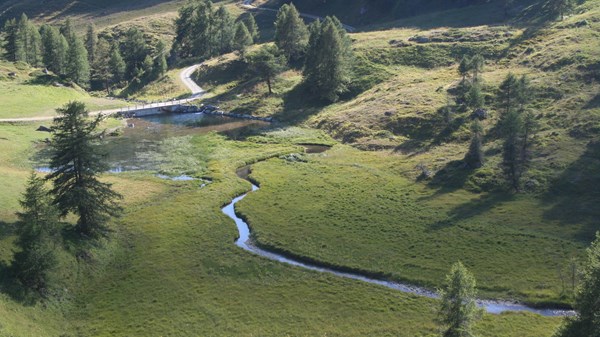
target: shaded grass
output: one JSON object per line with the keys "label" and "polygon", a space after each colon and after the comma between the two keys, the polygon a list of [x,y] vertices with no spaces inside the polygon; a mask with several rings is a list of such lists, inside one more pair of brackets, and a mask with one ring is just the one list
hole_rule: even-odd
{"label": "shaded grass", "polygon": [[274,160],[254,165],[253,178],[261,182],[262,190],[242,202],[239,208],[255,230],[255,236],[262,245],[283,250],[337,266],[353,268],[399,280],[435,287],[440,285],[449,265],[458,260],[463,261],[475,274],[484,295],[523,300],[533,303],[564,303],[570,300],[562,292],[557,268],[564,266],[572,254],[580,255],[586,243],[578,241],[577,226],[567,232],[559,220],[549,221],[544,218],[544,206],[533,197],[493,194],[480,196],[461,190],[442,194],[398,176],[394,157],[359,152],[346,147],[337,147],[325,154],[312,156],[309,163],[289,163],[282,160]]}

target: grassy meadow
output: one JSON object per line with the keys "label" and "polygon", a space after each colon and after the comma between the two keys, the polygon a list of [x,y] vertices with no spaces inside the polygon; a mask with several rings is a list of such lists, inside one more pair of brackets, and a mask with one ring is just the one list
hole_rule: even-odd
{"label": "grassy meadow", "polygon": [[[262,134],[245,141],[234,141],[213,133],[193,137],[192,142],[198,151],[209,154],[206,165],[213,182],[201,189],[196,182],[178,182],[164,181],[142,172],[105,176],[125,198],[125,214],[114,222],[111,238],[92,247],[74,246],[67,236],[60,250],[61,269],[56,276],[60,286],[55,299],[32,305],[23,305],[20,299],[3,295],[0,299],[0,311],[3,315],[0,336],[108,336],[157,335],[318,336],[435,336],[439,328],[434,324],[436,301],[360,282],[304,270],[270,261],[239,249],[233,243],[238,233],[232,221],[219,209],[233,197],[249,189],[249,183],[238,178],[235,169],[246,164],[302,150],[295,143],[333,143],[325,135],[311,130],[292,128]],[[560,320],[528,314],[485,315],[478,327],[483,336],[549,336]],[[9,158],[23,158],[44,135],[33,131],[35,124],[0,125],[3,141],[9,144],[2,153]],[[0,175],[3,185],[12,180],[15,186],[3,193],[7,200],[17,200],[32,164],[24,159],[2,161],[1,172],[22,171],[18,176]],[[4,266],[10,261],[14,204],[2,203],[3,234],[0,244]],[[270,194],[268,180],[263,180],[264,189],[249,197],[248,201]],[[90,253],[89,261],[77,262],[73,255],[84,248]],[[262,165],[272,165],[272,160],[256,166],[257,177],[261,177]],[[4,278],[1,289],[8,286]]]}

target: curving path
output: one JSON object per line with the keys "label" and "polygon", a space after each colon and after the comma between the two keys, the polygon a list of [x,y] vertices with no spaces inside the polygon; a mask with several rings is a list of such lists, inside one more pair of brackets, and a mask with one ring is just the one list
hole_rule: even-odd
{"label": "curving path", "polygon": [[[108,116],[124,112],[134,112],[138,110],[142,110],[156,108],[176,106],[194,101],[199,99],[206,93],[203,89],[195,83],[191,77],[193,74],[202,64],[196,64],[182,70],[180,74],[180,79],[183,83],[190,91],[192,95],[189,98],[177,100],[172,100],[161,102],[144,104],[140,103],[135,106],[90,112],[90,116],[98,116],[96,115]],[[50,121],[54,119],[54,116],[42,116],[40,117],[12,118],[0,119],[0,123],[30,122],[45,121]]]}
{"label": "curving path", "polygon": [[[235,221],[237,227],[239,232],[239,237],[235,242],[237,246],[252,253],[274,261],[287,264],[314,271],[332,274],[337,276],[361,281],[382,286],[403,292],[430,298],[440,298],[437,293],[424,288],[407,284],[378,279],[355,273],[343,272],[315,264],[303,262],[287,256],[269,251],[258,247],[252,242],[250,229],[247,223],[236,214],[235,209],[235,205],[245,198],[250,193],[259,190],[259,187],[252,183],[252,191],[244,194],[232,200],[232,202],[222,208],[223,213]],[[495,314],[510,311],[535,313],[544,316],[574,316],[577,312],[569,310],[551,309],[537,309],[521,304],[507,301],[485,300],[477,300],[478,305],[483,308],[489,313]]]}

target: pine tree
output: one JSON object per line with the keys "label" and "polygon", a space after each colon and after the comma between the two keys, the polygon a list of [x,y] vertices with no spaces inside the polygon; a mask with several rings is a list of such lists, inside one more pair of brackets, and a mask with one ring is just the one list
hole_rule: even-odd
{"label": "pine tree", "polygon": [[160,78],[165,75],[168,69],[168,65],[166,59],[166,54],[167,52],[166,47],[162,41],[157,45],[157,50],[158,54],[155,59],[153,67],[154,73],[153,77],[156,79]]}
{"label": "pine tree", "polygon": [[209,58],[218,54],[218,50],[216,40],[217,37],[214,33],[213,25],[215,16],[212,2],[208,0],[201,0],[196,5],[195,14],[192,18],[191,45],[192,44],[190,56],[197,57],[204,59]]}
{"label": "pine tree", "polygon": [[110,65],[111,51],[111,44],[104,38],[100,38],[97,43],[95,51],[96,55],[94,59],[94,64],[92,64],[92,80],[99,84],[101,83],[104,89],[110,94],[110,82],[112,75],[112,69]]}
{"label": "pine tree", "polygon": [[37,292],[42,295],[46,294],[50,270],[57,265],[57,261],[54,251],[58,228],[58,211],[52,203],[44,186],[44,180],[32,174],[29,179],[26,190],[20,203],[23,211],[17,214],[18,220],[16,247],[20,249],[15,253],[12,265],[15,274],[21,283],[26,287]]}
{"label": "pine tree", "polygon": [[316,23],[311,26],[311,35],[305,65],[304,73],[306,82],[319,97],[331,101],[336,101],[341,93],[347,92],[347,86],[350,80],[350,69],[352,57],[352,52],[349,39],[344,29],[336,18],[327,17],[323,23]]}
{"label": "pine tree", "polygon": [[511,110],[515,109],[518,103],[518,95],[519,84],[518,80],[514,74],[509,73],[505,78],[501,84],[498,97],[500,102],[500,104],[504,111],[504,114],[508,114]]}
{"label": "pine tree", "polygon": [[124,80],[126,69],[126,64],[120,52],[118,44],[112,46],[110,55],[109,66],[112,71],[112,75],[111,79],[112,83],[118,84]]}
{"label": "pine tree", "polygon": [[446,283],[444,288],[441,292],[441,304],[438,312],[440,321],[445,327],[444,337],[470,337],[474,336],[472,329],[473,324],[480,316],[480,311],[477,307],[476,300],[476,281],[473,275],[466,269],[462,263],[458,262],[452,266],[450,273],[446,277]]}
{"label": "pine tree", "polygon": [[250,12],[244,12],[243,14],[238,17],[237,22],[242,22],[246,27],[252,38],[252,43],[257,43],[259,40],[260,36],[260,32],[257,24],[255,20],[254,15]]}
{"label": "pine tree", "polygon": [[479,120],[475,119],[472,123],[471,128],[471,141],[468,152],[465,156],[464,161],[470,168],[474,169],[479,168],[483,166],[485,161],[483,151],[482,141],[483,139],[483,128]]}
{"label": "pine tree", "polygon": [[501,130],[504,137],[502,159],[502,168],[513,190],[517,192],[520,191],[520,181],[523,171],[522,155],[521,151],[522,149],[520,136],[523,128],[523,122],[519,112],[513,109],[506,113],[501,122]]}
{"label": "pine tree", "polygon": [[462,77],[462,82],[466,81],[466,77],[467,77],[471,70],[471,60],[468,56],[464,55],[461,60],[458,70],[459,73]]}
{"label": "pine tree", "polygon": [[234,50],[238,51],[243,59],[244,58],[247,47],[252,44],[252,38],[246,26],[243,22],[237,22],[233,44]]}
{"label": "pine tree", "polygon": [[4,48],[5,52],[4,55],[7,60],[12,62],[16,62],[16,51],[17,45],[16,47],[17,42],[16,41],[17,37],[18,25],[17,20],[13,18],[6,21],[4,25],[3,34],[5,45],[4,43]]}
{"label": "pine tree", "polygon": [[578,312],[577,316],[571,318],[567,318],[564,324],[556,335],[558,337],[571,337],[575,336],[596,337],[600,337],[600,239],[600,232],[597,232],[595,240],[587,250],[587,258],[581,276],[581,281],[577,293],[575,303],[575,308]]}
{"label": "pine tree", "polygon": [[87,28],[87,30],[85,38],[85,45],[88,55],[88,60],[90,65],[96,64],[95,63],[96,53],[98,41],[98,36],[95,30],[95,27],[93,23],[90,23]]}
{"label": "pine tree", "polygon": [[308,41],[308,31],[306,25],[300,16],[299,13],[293,4],[285,4],[279,10],[275,24],[276,31],[275,36],[275,43],[288,59],[293,60],[299,59],[305,52]]}
{"label": "pine tree", "polygon": [[465,99],[467,107],[468,107],[474,110],[477,109],[482,108],[484,105],[485,101],[481,88],[480,84],[476,83],[475,83],[471,85],[469,90],[466,95]]}
{"label": "pine tree", "polygon": [[88,88],[90,80],[90,65],[88,59],[87,51],[83,42],[79,37],[73,35],[67,58],[68,62],[67,67],[67,74],[70,79],[71,80],[83,88]]}
{"label": "pine tree", "polygon": [[29,21],[26,15],[23,13],[20,19],[17,24],[17,29],[15,37],[15,58],[14,58],[16,62],[28,62],[28,52],[29,26]]}
{"label": "pine tree", "polygon": [[177,58],[187,58],[192,56],[194,21],[196,6],[194,3],[188,3],[179,9],[178,17],[175,21],[175,37],[172,48],[172,57]]}
{"label": "pine tree", "polygon": [[97,176],[106,171],[108,167],[102,160],[102,156],[95,144],[101,135],[96,132],[101,120],[101,115],[90,121],[88,112],[84,104],[79,102],[70,102],[63,108],[57,110],[59,116],[53,120],[51,148],[52,152],[50,166],[52,173],[47,177],[53,181],[53,188],[50,193],[54,196],[54,201],[63,217],[72,212],[78,216],[76,228],[80,234],[90,237],[95,237],[105,233],[107,229],[107,223],[110,217],[118,215],[121,209],[117,202],[122,197],[111,189],[111,185],[100,181]]}
{"label": "pine tree", "polygon": [[478,83],[480,80],[480,74],[483,70],[484,64],[485,64],[485,60],[481,54],[477,54],[471,59],[470,64],[470,69],[473,74],[472,73],[474,83]]}
{"label": "pine tree", "polygon": [[264,46],[255,53],[250,55],[249,56],[249,63],[252,70],[268,84],[269,95],[273,93],[272,88],[272,81],[278,74],[284,70],[286,62],[285,58],[277,48],[276,46]]}
{"label": "pine tree", "polygon": [[44,26],[42,35],[43,57],[42,57],[45,67],[50,70],[59,75],[64,75],[67,61],[68,44],[64,36],[62,36],[57,28],[50,26]]}
{"label": "pine tree", "polygon": [[130,28],[126,33],[125,40],[122,46],[122,55],[127,66],[126,69],[126,74],[127,78],[135,79],[138,74],[138,70],[143,69],[143,64],[146,58],[149,54],[144,37],[142,32],[136,28]]}
{"label": "pine tree", "polygon": [[72,41],[72,39],[76,36],[75,31],[73,27],[72,22],[70,18],[67,18],[65,22],[63,24],[60,29],[60,33],[66,38],[69,43],[70,45]]}
{"label": "pine tree", "polygon": [[214,14],[213,23],[212,28],[216,43],[216,52],[218,55],[227,53],[233,51],[233,42],[235,31],[235,23],[228,10],[222,5],[218,9]]}

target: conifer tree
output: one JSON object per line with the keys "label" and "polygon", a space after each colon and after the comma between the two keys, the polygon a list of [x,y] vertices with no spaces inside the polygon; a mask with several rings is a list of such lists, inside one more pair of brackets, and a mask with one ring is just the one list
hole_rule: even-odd
{"label": "conifer tree", "polygon": [[246,27],[248,31],[252,38],[253,43],[257,43],[260,37],[260,34],[258,26],[255,20],[254,15],[250,12],[244,12],[243,14],[238,17],[237,22],[242,22]]}
{"label": "conifer tree", "polygon": [[134,27],[129,29],[126,33],[125,39],[122,46],[122,55],[127,66],[126,69],[126,74],[127,78],[134,79],[139,76],[139,71],[144,69],[144,61],[149,54],[143,34],[141,31]]}
{"label": "conifer tree", "polygon": [[459,65],[458,71],[459,73],[462,77],[462,82],[466,81],[466,78],[469,74],[471,70],[471,60],[468,56],[464,55],[463,56]]}
{"label": "conifer tree", "polygon": [[484,106],[485,100],[481,89],[481,85],[479,83],[475,83],[471,85],[469,90],[466,95],[465,99],[466,101],[466,105],[473,110],[481,108]]}
{"label": "conifer tree", "polygon": [[474,83],[478,83],[480,79],[480,73],[482,72],[485,62],[485,60],[481,54],[476,54],[470,61],[470,69],[473,74],[472,73]]}
{"label": "conifer tree", "polygon": [[474,169],[482,167],[485,161],[483,151],[483,147],[482,143],[483,137],[483,128],[479,120],[475,119],[472,123],[471,128],[471,140],[468,152],[465,156],[464,161],[470,168]]}
{"label": "conifer tree", "polygon": [[5,58],[9,61],[14,62],[16,61],[16,52],[17,44],[16,40],[17,38],[18,24],[16,19],[13,18],[6,21],[4,25],[3,33],[5,42],[4,49],[5,53],[4,54]]}
{"label": "conifer tree", "polygon": [[523,122],[521,116],[518,111],[513,109],[506,113],[501,122],[501,130],[504,140],[503,144],[502,163],[503,170],[513,190],[517,192],[520,191],[520,181],[523,171],[522,155],[521,151],[522,149],[520,136],[523,128]]}
{"label": "conifer tree", "polygon": [[109,42],[104,38],[100,38],[97,43],[95,51],[96,55],[94,59],[94,64],[92,64],[92,77],[93,81],[97,83],[101,83],[105,90],[110,94],[110,83],[113,69],[112,69],[110,64],[111,52],[111,46]]}
{"label": "conifer tree", "polygon": [[158,43],[157,48],[158,56],[155,58],[153,67],[154,73],[154,78],[157,79],[165,75],[168,69],[168,66],[166,58],[166,54],[167,52],[166,47],[162,41]]}
{"label": "conifer tree", "polygon": [[87,51],[83,42],[79,37],[73,35],[71,41],[67,59],[68,60],[67,69],[67,74],[69,78],[83,88],[88,88],[90,80],[90,65],[88,59]]}
{"label": "conifer tree", "polygon": [[352,52],[349,39],[344,29],[336,18],[327,17],[323,23],[317,22],[311,25],[311,34],[309,42],[309,47],[306,58],[304,73],[306,82],[319,97],[331,101],[336,101],[341,93],[344,93],[350,80],[350,69],[352,58]]}
{"label": "conifer tree", "polygon": [[117,84],[123,81],[125,76],[126,68],[126,64],[120,52],[118,44],[114,44],[111,49],[109,64],[112,74],[111,79],[112,83]]}
{"label": "conifer tree", "polygon": [[249,63],[252,70],[267,83],[269,94],[273,94],[272,87],[272,82],[275,77],[284,70],[286,62],[285,56],[283,56],[276,46],[264,46],[255,53],[250,55],[249,56]]}
{"label": "conifer tree", "polygon": [[28,62],[28,53],[29,31],[29,25],[30,25],[28,17],[23,13],[20,19],[17,24],[17,29],[15,37],[15,62]]}
{"label": "conifer tree", "polygon": [[71,44],[73,37],[76,35],[73,26],[72,22],[70,18],[67,18],[63,24],[60,29],[60,33],[66,38],[69,43],[70,44]]}
{"label": "conifer tree", "polygon": [[279,10],[275,24],[276,31],[275,36],[275,43],[288,59],[293,60],[299,59],[305,52],[308,41],[308,31],[306,26],[299,13],[293,4],[284,4]]}
{"label": "conifer tree", "polygon": [[78,216],[76,228],[79,233],[88,237],[94,237],[104,234],[107,230],[107,223],[111,216],[117,216],[121,209],[117,201],[122,197],[111,189],[111,185],[100,181],[97,176],[109,169],[105,163],[96,143],[101,135],[97,130],[102,117],[99,116],[91,120],[84,104],[79,102],[70,102],[62,109],[57,109],[58,117],[54,119],[51,144],[52,155],[50,165],[52,172],[48,177],[54,183],[51,193],[54,197],[54,201],[63,217],[71,212]]}
{"label": "conifer tree", "polygon": [[252,45],[252,38],[245,24],[241,21],[236,23],[234,40],[233,43],[234,50],[240,53],[241,57],[244,58],[245,56],[245,52],[248,46]]}
{"label": "conifer tree", "polygon": [[509,73],[505,78],[501,84],[499,90],[499,96],[498,96],[502,109],[504,110],[504,114],[508,114],[512,110],[516,108],[518,103],[517,96],[518,98],[519,84],[518,80],[513,73]]}
{"label": "conifer tree", "polygon": [[68,43],[56,27],[48,26],[44,26],[42,37],[43,55],[43,62],[46,68],[59,75],[64,75],[67,61]]}
{"label": "conifer tree", "polygon": [[576,295],[575,304],[575,308],[577,311],[577,316],[571,318],[567,318],[564,324],[556,335],[558,337],[571,337],[575,336],[596,337],[600,337],[600,239],[600,232],[597,232],[595,240],[587,250],[587,256],[581,276],[581,281]]}
{"label": "conifer tree", "polygon": [[235,31],[235,23],[228,10],[222,5],[218,9],[214,14],[213,23],[212,28],[216,43],[216,51],[217,55],[224,54],[232,51],[232,48]]}
{"label": "conifer tree", "polygon": [[96,52],[98,41],[98,36],[96,32],[94,24],[90,23],[87,28],[85,39],[85,45],[88,55],[88,60],[90,65],[95,65]]}
{"label": "conifer tree", "polygon": [[551,11],[555,14],[560,17],[561,20],[564,20],[564,16],[573,8],[574,4],[574,0],[549,0],[548,4]]}
{"label": "conifer tree", "polygon": [[26,190],[20,203],[23,210],[17,214],[18,218],[17,236],[16,245],[19,249],[14,256],[12,267],[16,276],[24,286],[42,295],[46,294],[50,270],[57,265],[57,261],[54,251],[58,228],[58,211],[52,203],[44,186],[44,180],[32,174],[29,179]]}
{"label": "conifer tree", "polygon": [[444,337],[473,337],[473,324],[480,316],[480,311],[477,307],[476,300],[476,281],[474,277],[464,266],[461,262],[457,262],[452,267],[450,273],[446,277],[445,287],[441,292],[441,304],[438,312],[440,321],[445,328]]}

